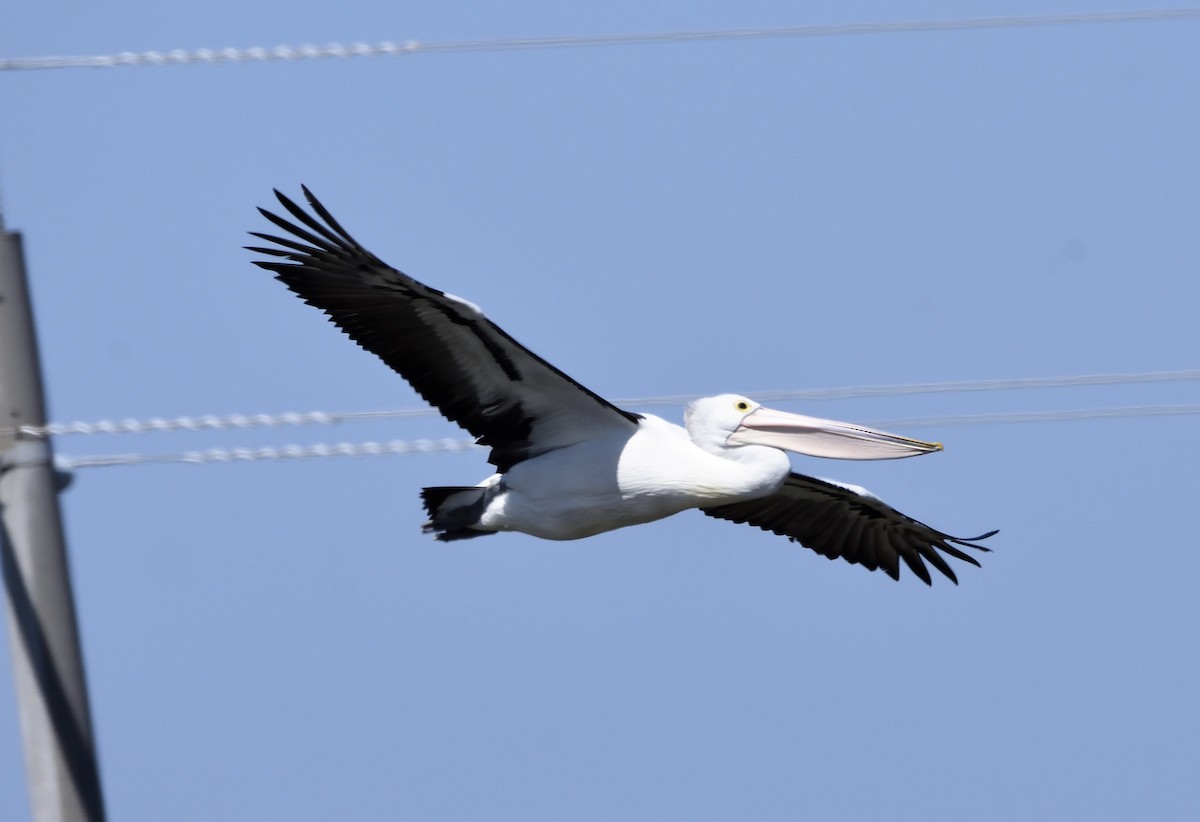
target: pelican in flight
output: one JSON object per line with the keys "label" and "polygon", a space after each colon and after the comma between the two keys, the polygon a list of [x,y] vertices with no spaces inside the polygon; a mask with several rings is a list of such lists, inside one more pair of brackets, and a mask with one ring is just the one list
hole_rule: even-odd
{"label": "pelican in flight", "polygon": [[617,408],[517,342],[470,302],[425,285],[381,261],[350,236],[306,187],[302,189],[312,214],[276,190],[275,194],[292,221],[260,208],[260,213],[288,236],[251,232],[271,246],[247,248],[269,258],[255,261],[404,378],[432,405],[491,449],[488,460],[498,472],[473,486],[423,488],[420,495],[429,518],[422,528],[444,542],[513,531],[553,540],[572,540],[659,519],[693,508],[713,517],[751,525],[785,536],[828,558],[840,558],[899,579],[901,559],[917,577],[931,584],[927,562],[955,583],[957,577],[943,555],[979,565],[963,548],[987,551],[979,542],[997,532],[966,538],[953,537],[902,514],[862,488],[794,473],[786,452],[837,459],[892,459],[939,451],[940,446],[855,425],[772,410],[742,395],[727,394],[695,400],[686,410],[684,426]]}

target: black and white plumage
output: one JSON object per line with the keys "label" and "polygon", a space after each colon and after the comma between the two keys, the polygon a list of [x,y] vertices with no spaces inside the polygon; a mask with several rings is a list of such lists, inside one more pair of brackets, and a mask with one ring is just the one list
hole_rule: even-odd
{"label": "black and white plumage", "polygon": [[305,187],[312,214],[276,191],[291,220],[260,210],[287,237],[252,232],[271,246],[249,248],[271,259],[255,261],[403,377],[430,403],[492,450],[488,458],[498,472],[475,486],[423,489],[422,499],[430,518],[424,529],[447,541],[513,530],[549,539],[576,539],[698,508],[708,515],[771,530],[830,558],[841,558],[899,579],[901,561],[928,584],[927,562],[955,582],[956,576],[941,554],[979,565],[963,548],[989,550],[977,542],[996,532],[965,539],[955,538],[903,515],[863,489],[794,474],[784,451],[842,459],[889,459],[942,450],[940,446],[854,425],[771,410],[737,394],[700,399],[687,408],[686,427],[619,409],[516,342],[470,302],[422,284],[386,264],[356,242]]}

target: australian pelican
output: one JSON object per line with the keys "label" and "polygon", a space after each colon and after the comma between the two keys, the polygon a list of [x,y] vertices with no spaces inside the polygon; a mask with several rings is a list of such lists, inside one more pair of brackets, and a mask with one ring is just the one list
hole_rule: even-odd
{"label": "australian pelican", "polygon": [[276,197],[295,222],[259,208],[261,213],[289,237],[251,232],[272,246],[248,248],[271,258],[257,262],[308,303],[324,311],[346,334],[405,378],[431,404],[491,449],[489,460],[498,472],[474,486],[424,488],[420,494],[429,518],[423,529],[445,542],[512,530],[553,540],[576,539],[698,508],[709,516],[749,524],[785,536],[829,558],[841,558],[899,579],[901,559],[927,585],[931,580],[925,561],[957,583],[955,575],[942,553],[978,566],[977,560],[960,548],[989,549],[976,543],[996,532],[958,539],[901,514],[864,489],[794,473],[785,452],[840,459],[888,459],[941,451],[941,446],[858,426],[771,410],[742,395],[726,394],[697,400],[687,408],[684,427],[617,408],[518,343],[468,301],[426,286],[383,262],[353,239],[306,188],[302,189],[313,215],[276,190]]}

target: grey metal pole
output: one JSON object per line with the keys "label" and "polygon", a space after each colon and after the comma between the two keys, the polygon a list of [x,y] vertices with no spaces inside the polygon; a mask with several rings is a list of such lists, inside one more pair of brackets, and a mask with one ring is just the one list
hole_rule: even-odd
{"label": "grey metal pole", "polygon": [[0,562],[6,594],[10,642],[25,752],[30,800],[35,822],[103,821],[103,803],[53,464],[49,439],[18,433],[19,426],[43,426],[46,418],[35,331],[24,268],[20,234],[3,230],[0,222]]}

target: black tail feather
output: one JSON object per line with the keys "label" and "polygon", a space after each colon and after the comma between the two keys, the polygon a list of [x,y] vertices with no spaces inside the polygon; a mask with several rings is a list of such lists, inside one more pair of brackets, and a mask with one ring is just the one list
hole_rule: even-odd
{"label": "black tail feather", "polygon": [[478,523],[486,504],[487,488],[475,486],[424,487],[421,492],[422,503],[429,517],[422,527],[422,532],[435,534],[437,540],[445,542],[490,535],[497,532],[472,527]]}

